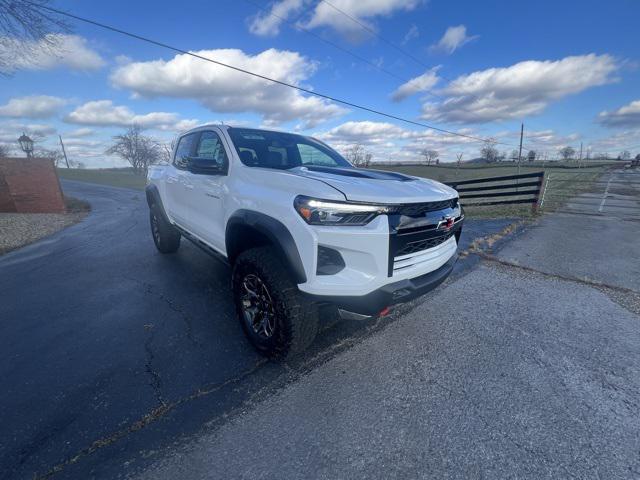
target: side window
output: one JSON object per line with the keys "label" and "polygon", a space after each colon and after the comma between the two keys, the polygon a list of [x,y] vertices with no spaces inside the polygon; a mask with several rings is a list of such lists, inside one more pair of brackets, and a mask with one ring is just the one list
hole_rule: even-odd
{"label": "side window", "polygon": [[188,134],[180,138],[179,140],[174,159],[174,165],[178,168],[186,168],[188,163],[188,157],[192,154],[194,143],[197,137],[198,133],[194,132],[195,133]]}
{"label": "side window", "polygon": [[227,157],[220,138],[217,133],[210,131],[205,131],[201,134],[196,153],[197,158],[210,160],[218,164],[221,168],[225,166],[227,162]]}

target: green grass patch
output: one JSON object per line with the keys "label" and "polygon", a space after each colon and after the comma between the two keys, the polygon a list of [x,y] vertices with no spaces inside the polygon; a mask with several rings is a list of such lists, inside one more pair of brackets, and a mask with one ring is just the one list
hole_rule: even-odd
{"label": "green grass patch", "polygon": [[131,169],[69,169],[59,168],[58,173],[59,177],[65,179],[105,185],[140,190],[144,190],[146,183],[146,179],[144,175],[135,175]]}

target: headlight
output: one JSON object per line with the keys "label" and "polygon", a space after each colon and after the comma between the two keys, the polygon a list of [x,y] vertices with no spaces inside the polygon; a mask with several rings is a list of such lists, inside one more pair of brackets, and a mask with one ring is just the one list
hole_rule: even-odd
{"label": "headlight", "polygon": [[364,225],[368,223],[378,215],[388,212],[388,207],[380,205],[366,204],[360,204],[327,200],[316,199],[304,196],[297,196],[294,201],[294,207],[299,214],[308,224],[317,225],[347,225],[351,226]]}

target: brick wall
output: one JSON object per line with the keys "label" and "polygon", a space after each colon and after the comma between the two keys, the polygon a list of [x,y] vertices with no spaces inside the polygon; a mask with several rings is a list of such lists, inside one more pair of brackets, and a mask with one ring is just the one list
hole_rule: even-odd
{"label": "brick wall", "polygon": [[58,177],[52,160],[39,158],[0,158],[0,212],[37,213],[63,213],[65,209],[64,201]]}

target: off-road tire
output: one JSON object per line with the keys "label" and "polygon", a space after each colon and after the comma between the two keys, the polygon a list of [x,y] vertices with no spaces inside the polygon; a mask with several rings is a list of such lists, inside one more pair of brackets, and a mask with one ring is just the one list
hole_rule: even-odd
{"label": "off-road tire", "polygon": [[[238,318],[246,335],[255,348],[265,356],[273,358],[283,358],[301,353],[312,343],[316,336],[319,322],[318,307],[306,298],[298,289],[284,265],[272,247],[261,247],[244,251],[237,258],[233,266],[232,279],[234,299]],[[249,325],[244,316],[242,298],[243,282],[248,275],[256,275],[267,288],[275,310],[275,328],[271,337],[267,339],[260,337]]]}
{"label": "off-road tire", "polygon": [[152,236],[157,249],[162,253],[166,254],[176,252],[180,246],[181,234],[176,228],[169,223],[160,208],[153,204],[150,209],[150,224]]}

